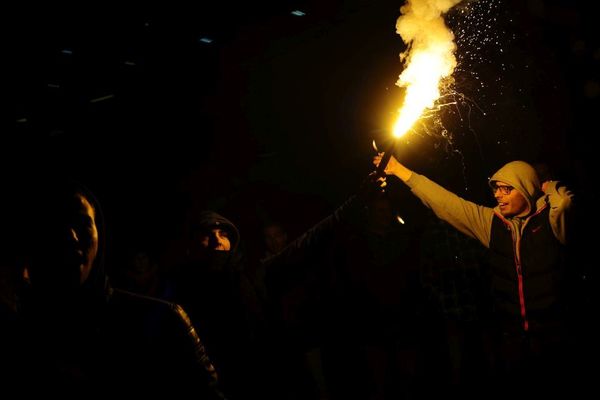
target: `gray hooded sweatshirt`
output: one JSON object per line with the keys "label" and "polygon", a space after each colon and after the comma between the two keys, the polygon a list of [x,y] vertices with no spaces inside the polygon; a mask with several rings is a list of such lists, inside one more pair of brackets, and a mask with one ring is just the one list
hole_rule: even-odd
{"label": "gray hooded sweatshirt", "polygon": [[487,207],[465,200],[437,184],[424,176],[413,172],[407,184],[415,195],[441,219],[447,222],[463,233],[478,240],[485,246],[489,248],[491,236],[492,219],[494,215],[509,223],[517,241],[520,239],[523,229],[530,217],[547,204],[550,208],[549,218],[554,235],[561,243],[565,244],[567,237],[566,215],[571,206],[573,197],[572,193],[556,181],[549,181],[542,192],[539,180],[534,168],[524,161],[513,161],[506,164],[495,173],[489,181],[490,185],[498,181],[511,185],[524,196],[529,206],[527,211],[521,215],[510,217],[502,216],[498,207]]}
{"label": "gray hooded sweatshirt", "polygon": [[[566,243],[566,226],[565,221],[567,212],[571,207],[572,193],[556,182],[547,182],[542,191],[538,177],[533,167],[522,161],[513,161],[504,166],[494,174],[490,180],[490,186],[499,181],[514,187],[526,200],[528,207],[519,215],[508,217],[502,215],[498,206],[494,208],[479,205],[461,198],[421,175],[413,173],[407,182],[413,193],[441,219],[449,223],[461,232],[478,240],[487,248],[491,248],[494,215],[511,231],[510,238],[514,255],[514,265],[516,274],[506,273],[504,268],[495,269],[495,282],[503,282],[503,285],[493,284],[499,294],[496,298],[498,308],[510,314],[520,314],[523,330],[530,330],[530,320],[527,308],[533,304],[533,313],[538,316],[543,314],[543,301],[554,300],[555,296],[548,297],[547,290],[553,290],[549,282],[554,282],[554,278],[545,278],[553,274],[547,267],[554,268],[554,263],[542,261],[536,258],[536,263],[542,263],[533,268],[545,272],[536,278],[529,278],[526,286],[522,269],[522,254],[521,250],[523,233],[530,220],[547,209],[550,227],[555,238],[562,244]],[[505,255],[502,260],[496,262],[504,263],[508,260]],[[537,318],[535,322],[536,330],[540,325]],[[519,308],[513,307],[515,301]],[[527,259],[531,260],[531,255],[527,255]],[[511,243],[503,242],[502,246]],[[513,300],[505,302],[505,298]]]}

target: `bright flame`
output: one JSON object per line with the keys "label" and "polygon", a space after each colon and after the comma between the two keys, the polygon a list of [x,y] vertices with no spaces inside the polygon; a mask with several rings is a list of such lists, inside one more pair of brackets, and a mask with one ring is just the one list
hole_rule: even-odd
{"label": "bright flame", "polygon": [[405,62],[406,66],[395,85],[407,88],[403,106],[399,111],[399,115],[393,129],[393,136],[398,139],[407,132],[421,115],[425,109],[434,107],[434,103],[440,96],[440,80],[451,75],[456,66],[454,35],[447,27],[441,15],[463,0],[407,0],[406,4],[401,7],[401,15],[397,21],[396,28],[397,32],[408,46],[407,50],[401,54],[401,60]]}

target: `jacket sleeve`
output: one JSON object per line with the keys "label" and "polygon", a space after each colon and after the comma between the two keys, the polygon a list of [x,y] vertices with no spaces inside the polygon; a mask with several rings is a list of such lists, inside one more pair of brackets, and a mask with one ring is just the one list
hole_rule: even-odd
{"label": "jacket sleeve", "polygon": [[482,206],[463,199],[422,175],[413,172],[411,177],[406,183],[417,197],[441,219],[447,222],[461,232],[480,241],[484,246],[489,247],[490,241],[492,221],[494,213],[492,208]]}
{"label": "jacket sleeve", "polygon": [[182,387],[180,388],[188,393],[197,394],[202,398],[213,400],[223,400],[226,398],[219,387],[216,371],[207,354],[204,346],[199,336],[195,330],[187,314],[182,307],[174,303],[170,303],[173,318],[176,319],[178,327],[176,337],[180,347],[181,355],[172,366],[175,370],[181,368]]}
{"label": "jacket sleeve", "polygon": [[550,208],[549,218],[552,229],[555,236],[562,244],[566,244],[567,240],[567,220],[573,207],[574,194],[558,181],[549,181],[545,188],[545,201],[549,204]]}
{"label": "jacket sleeve", "polygon": [[331,214],[322,220],[288,245],[279,253],[265,260],[261,266],[263,272],[266,290],[268,297],[272,290],[283,291],[306,274],[308,266],[315,264],[315,260],[323,259],[322,255],[331,247],[337,231],[351,224],[357,223],[360,219],[364,210],[364,203],[356,196],[351,196]]}

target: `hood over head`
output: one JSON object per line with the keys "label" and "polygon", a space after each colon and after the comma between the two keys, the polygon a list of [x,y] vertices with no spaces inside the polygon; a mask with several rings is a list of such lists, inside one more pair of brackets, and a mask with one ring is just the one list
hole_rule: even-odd
{"label": "hood over head", "polygon": [[493,175],[489,181],[489,185],[492,187],[498,181],[505,183],[513,187],[524,196],[529,207],[528,214],[535,210],[536,199],[541,193],[541,185],[536,171],[529,163],[522,161],[511,161],[502,167]]}
{"label": "hood over head", "polygon": [[231,245],[231,252],[234,252],[237,248],[239,244],[240,238],[239,232],[235,225],[231,221],[212,210],[203,210],[196,216],[192,218],[190,236],[192,236],[198,232],[206,231],[217,228],[222,229],[228,232]]}
{"label": "hood over head", "polygon": [[[187,257],[187,261],[182,267],[181,273],[186,276],[191,273],[202,273],[208,271],[226,271],[230,272],[243,269],[242,260],[243,256],[240,247],[240,235],[238,230],[234,224],[226,218],[212,210],[203,210],[190,218]],[[216,228],[224,230],[229,234],[229,239],[231,247],[229,251],[218,251],[200,248],[194,241],[195,236],[199,233],[208,231]],[[199,264],[203,268],[196,268]]]}

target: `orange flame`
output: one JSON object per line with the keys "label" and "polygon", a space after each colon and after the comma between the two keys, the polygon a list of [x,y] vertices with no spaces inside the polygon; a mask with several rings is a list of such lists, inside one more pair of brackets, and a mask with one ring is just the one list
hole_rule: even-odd
{"label": "orange flame", "polygon": [[441,15],[463,0],[409,0],[401,9],[401,15],[398,19],[396,26],[397,32],[409,47],[406,51],[401,54],[401,60],[406,61],[406,67],[395,84],[406,89],[404,102],[393,128],[393,137],[398,138],[404,135],[414,124],[426,109],[434,108],[434,103],[440,96],[440,83],[442,79],[451,75],[456,65],[454,35],[447,27]]}

